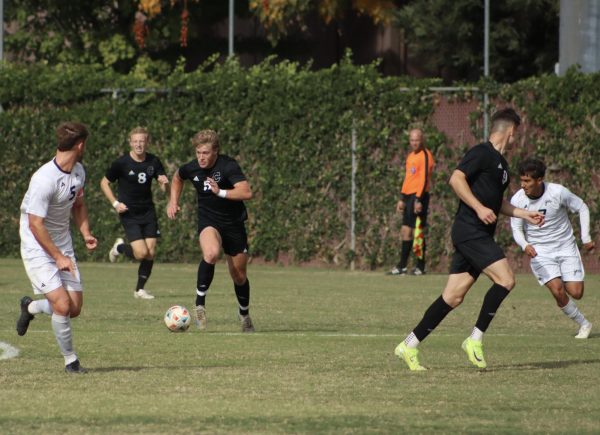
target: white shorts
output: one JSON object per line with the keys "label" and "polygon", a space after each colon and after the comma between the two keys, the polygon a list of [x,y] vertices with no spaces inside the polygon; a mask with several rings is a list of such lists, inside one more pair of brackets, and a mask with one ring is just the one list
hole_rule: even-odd
{"label": "white shorts", "polygon": [[540,285],[544,285],[551,280],[560,276],[563,282],[580,282],[584,281],[585,273],[583,263],[579,254],[575,255],[561,255],[551,256],[538,255],[531,259],[530,265],[533,273]]}
{"label": "white shorts", "polygon": [[27,274],[31,282],[33,290],[35,294],[46,294],[60,287],[64,288],[68,291],[82,291],[82,285],[79,270],[76,261],[74,257],[70,257],[75,265],[74,277],[69,271],[62,271],[58,269],[55,262],[51,258],[38,257],[33,259],[23,259],[24,266]]}

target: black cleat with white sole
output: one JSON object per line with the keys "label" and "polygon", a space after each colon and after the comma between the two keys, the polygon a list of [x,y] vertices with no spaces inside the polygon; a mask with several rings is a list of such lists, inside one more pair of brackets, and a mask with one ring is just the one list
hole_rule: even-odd
{"label": "black cleat with white sole", "polygon": [[79,360],[75,360],[75,361],[65,366],[65,372],[69,374],[83,374],[87,373],[87,370],[81,366]]}
{"label": "black cleat with white sole", "polygon": [[20,301],[20,305],[21,313],[17,321],[16,325],[16,329],[19,336],[25,335],[28,329],[30,322],[34,319],[34,315],[28,312],[28,306],[34,301],[28,296],[24,296]]}

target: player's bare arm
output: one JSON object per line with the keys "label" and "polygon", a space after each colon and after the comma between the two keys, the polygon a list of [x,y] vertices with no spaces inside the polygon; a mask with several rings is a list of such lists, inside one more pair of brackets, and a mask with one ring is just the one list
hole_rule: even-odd
{"label": "player's bare arm", "polygon": [[165,175],[160,175],[157,177],[157,181],[159,184],[160,189],[164,192],[166,191],[166,188],[169,183],[168,177]]}
{"label": "player's bare arm", "polygon": [[171,185],[170,194],[170,198],[167,207],[167,214],[170,219],[175,219],[177,214],[180,209],[178,202],[182,192],[183,188],[183,181],[179,175],[179,171],[176,171],[173,177]]}
{"label": "player's bare arm", "polygon": [[467,181],[466,174],[459,170],[455,170],[450,178],[449,183],[456,194],[460,199],[477,213],[479,219],[486,224],[493,224],[497,218],[496,214],[490,209],[484,206],[474,195],[471,190]]}
{"label": "player's bare arm", "polygon": [[120,214],[125,212],[128,210],[127,205],[123,203],[118,201],[111,189],[110,185],[110,181],[105,177],[103,177],[100,183],[100,186],[102,191],[113,207]]}
{"label": "player's bare arm", "polygon": [[74,274],[74,265],[71,259],[63,254],[54,243],[44,223],[44,218],[33,214],[28,214],[29,226],[31,232],[41,247],[54,259],[59,270],[67,270]]}
{"label": "player's bare arm", "polygon": [[94,250],[97,246],[97,240],[92,234],[90,229],[88,213],[87,207],[84,201],[83,195],[76,197],[72,210],[73,220],[75,224],[80,231],[85,242],[87,250]]}
{"label": "player's bare arm", "polygon": [[537,211],[531,211],[515,207],[508,201],[504,199],[501,206],[500,213],[508,216],[523,219],[531,224],[535,225],[542,226],[544,222],[544,214]]}
{"label": "player's bare arm", "polygon": [[249,182],[247,181],[241,181],[233,185],[233,189],[228,189],[224,191],[220,189],[216,181],[209,177],[206,180],[209,184],[212,192],[216,195],[219,195],[230,200],[239,201],[249,200],[253,197]]}

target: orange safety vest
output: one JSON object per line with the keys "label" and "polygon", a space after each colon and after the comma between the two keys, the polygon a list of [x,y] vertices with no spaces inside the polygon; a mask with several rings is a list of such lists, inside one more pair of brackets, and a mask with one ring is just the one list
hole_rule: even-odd
{"label": "orange safety vest", "polygon": [[416,152],[411,152],[406,159],[406,172],[404,181],[402,186],[401,193],[407,195],[412,194],[416,194],[417,198],[421,198],[424,192],[429,192],[431,174],[434,167],[434,161],[432,153],[428,149],[424,148]]}

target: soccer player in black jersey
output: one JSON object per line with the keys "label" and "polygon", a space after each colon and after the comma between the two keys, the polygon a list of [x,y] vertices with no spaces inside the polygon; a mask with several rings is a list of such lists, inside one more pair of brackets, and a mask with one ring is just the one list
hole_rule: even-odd
{"label": "soccer player in black jersey", "polygon": [[514,207],[504,197],[504,192],[509,183],[508,165],[502,154],[513,141],[520,122],[518,114],[511,108],[506,108],[493,114],[489,141],[475,146],[466,153],[448,182],[460,200],[451,233],[455,251],[452,258],[448,280],[441,296],[426,310],[422,319],[412,332],[395,348],[395,354],[406,362],[410,370],[426,370],[419,362],[417,346],[436,328],[450,311],[459,305],[482,271],[494,282],[485,296],[479,315],[470,337],[464,340],[462,347],[472,364],[479,368],[487,367],[483,353],[482,338],[502,302],[515,284],[514,274],[502,250],[493,239],[499,214],[521,218],[534,225],[543,225],[543,214]]}
{"label": "soccer player in black jersey", "polygon": [[243,332],[254,332],[254,327],[249,314],[250,288],[247,276],[248,246],[244,221],[248,218],[243,201],[252,198],[251,188],[238,163],[232,158],[219,153],[219,138],[214,130],[202,130],[192,137],[192,144],[195,148],[196,158],[178,169],[173,177],[167,213],[169,218],[174,219],[180,209],[178,203],[185,180],[190,180],[197,192],[199,246],[203,257],[198,268],[196,294],[196,324],[200,330],[205,330],[207,326],[205,303],[206,295],[214,276],[214,269],[222,247],[225,254],[239,306],[239,317]]}
{"label": "soccer player in black jersey", "polygon": [[[166,186],[169,182],[162,164],[158,157],[146,151],[150,141],[149,132],[144,127],[135,127],[129,135],[130,152],[114,161],[101,181],[101,189],[119,215],[122,224],[129,244],[126,244],[122,238],[117,238],[109,254],[110,261],[114,262],[119,254],[124,253],[127,257],[140,261],[138,272],[138,279],[134,293],[134,298],[147,299],[154,299],[154,296],[144,289],[146,283],[152,271],[157,241],[160,236],[160,232],[151,190],[152,179],[156,179],[162,191],[166,191]],[[118,200],[113,194],[110,183],[118,180]]]}

